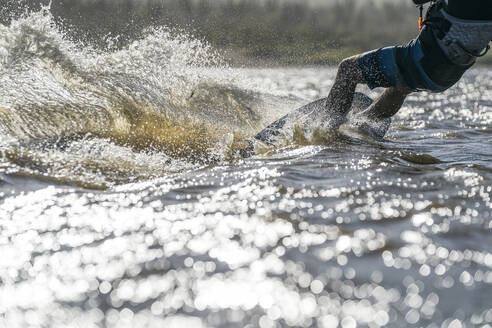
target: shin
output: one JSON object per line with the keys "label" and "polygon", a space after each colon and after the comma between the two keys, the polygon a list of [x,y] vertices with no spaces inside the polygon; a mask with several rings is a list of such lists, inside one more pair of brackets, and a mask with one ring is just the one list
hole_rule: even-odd
{"label": "shin", "polygon": [[358,83],[362,83],[363,79],[362,75],[355,65],[357,55],[343,60],[338,66],[338,70],[334,84],[327,98],[326,105],[327,109],[344,115],[349,111],[353,100],[355,90]]}
{"label": "shin", "polygon": [[373,104],[362,113],[373,119],[381,119],[388,118],[396,114],[401,107],[408,94],[410,94],[411,90],[407,88],[403,87],[392,87],[387,89],[375,100]]}

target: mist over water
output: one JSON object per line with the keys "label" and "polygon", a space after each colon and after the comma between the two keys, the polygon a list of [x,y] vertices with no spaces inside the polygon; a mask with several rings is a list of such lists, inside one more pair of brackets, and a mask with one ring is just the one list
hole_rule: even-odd
{"label": "mist over water", "polygon": [[[492,240],[490,236],[492,225],[492,72],[479,67],[467,73],[461,82],[443,94],[412,93],[383,140],[375,140],[346,124],[339,132],[322,131],[313,139],[288,131],[280,147],[262,149],[250,159],[240,159],[236,151],[261,129],[290,110],[327,94],[334,80],[335,68],[236,69],[228,66],[221,55],[210,46],[179,31],[165,28],[152,29],[122,50],[96,50],[73,41],[55,24],[48,8],[0,27],[0,327],[377,327],[489,327],[492,323]],[[378,94],[361,88],[373,98]]]}

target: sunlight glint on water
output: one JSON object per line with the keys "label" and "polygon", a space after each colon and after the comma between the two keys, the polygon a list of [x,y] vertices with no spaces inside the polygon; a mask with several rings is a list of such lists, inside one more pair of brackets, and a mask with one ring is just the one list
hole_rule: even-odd
{"label": "sunlight glint on water", "polygon": [[290,109],[325,95],[333,83],[334,69],[230,69],[211,48],[198,41],[160,30],[118,52],[82,51],[54,27],[50,15],[42,11],[0,30],[0,255],[0,327],[291,327],[489,327],[492,323],[492,238],[492,183],[492,73],[483,67],[470,71],[458,85],[443,94],[412,94],[396,117],[385,141],[375,141],[346,126],[322,144],[291,145],[246,159],[234,158],[232,149]]}

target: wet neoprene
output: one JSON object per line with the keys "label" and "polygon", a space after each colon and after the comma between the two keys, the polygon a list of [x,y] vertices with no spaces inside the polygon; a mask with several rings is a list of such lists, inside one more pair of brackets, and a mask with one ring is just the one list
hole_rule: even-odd
{"label": "wet neoprene", "polygon": [[456,65],[469,65],[473,63],[477,57],[482,56],[489,48],[488,44],[492,39],[492,20],[467,20],[455,17],[451,15],[445,10],[446,3],[444,0],[440,0],[431,6],[427,14],[424,24],[432,29],[435,38],[440,47],[448,59]]}

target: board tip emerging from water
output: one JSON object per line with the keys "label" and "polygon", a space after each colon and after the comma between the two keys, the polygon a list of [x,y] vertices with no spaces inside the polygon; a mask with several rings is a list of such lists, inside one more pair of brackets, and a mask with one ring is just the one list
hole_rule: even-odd
{"label": "board tip emerging from water", "polygon": [[253,138],[249,142],[248,147],[240,150],[241,157],[249,157],[255,154],[259,143],[269,147],[279,146],[284,140],[291,141],[295,139],[294,135],[300,131],[306,141],[311,140],[314,135],[319,135],[319,132],[326,133],[336,131],[342,124],[346,124],[357,129],[361,133],[376,139],[382,139],[388,130],[391,123],[391,118],[379,120],[375,120],[368,117],[364,112],[373,102],[371,98],[361,92],[355,92],[354,99],[349,114],[345,117],[331,113],[325,108],[326,98],[322,98],[308,104],[292,111],[266,127]]}

